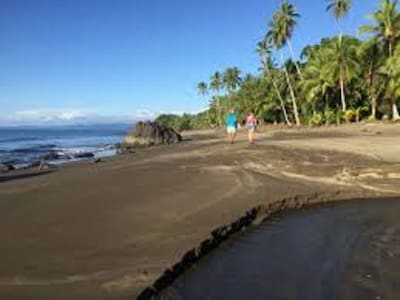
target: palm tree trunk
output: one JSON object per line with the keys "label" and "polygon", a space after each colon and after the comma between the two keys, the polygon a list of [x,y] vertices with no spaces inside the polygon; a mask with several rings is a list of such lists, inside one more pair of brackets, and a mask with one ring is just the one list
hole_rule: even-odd
{"label": "palm tree trunk", "polygon": [[339,106],[340,105],[336,104],[336,124],[339,125],[341,124],[341,115],[339,110]]}
{"label": "palm tree trunk", "polygon": [[275,90],[277,94],[284,117],[285,121],[288,126],[291,126],[291,122],[289,120],[282,96],[280,92],[276,82],[269,67],[267,61],[265,64],[265,68],[267,72],[269,77],[270,77],[273,84]]}
{"label": "palm tree trunk", "polygon": [[400,118],[400,117],[397,106],[395,100],[393,100],[392,105],[392,116],[393,120],[399,120]]}
{"label": "palm tree trunk", "polygon": [[370,119],[375,120],[376,120],[377,100],[377,98],[374,86],[375,80],[375,78],[373,68],[373,64],[370,64],[368,74],[369,92],[370,98],[371,112]]}
{"label": "palm tree trunk", "polygon": [[[396,100],[392,98],[392,119],[394,120],[398,120],[400,119],[400,115],[399,114],[396,102]],[[393,46],[392,41],[389,40],[389,58],[391,58],[393,54]]]}
{"label": "palm tree trunk", "polygon": [[326,93],[324,97],[325,99],[325,105],[324,112],[325,122],[325,126],[328,126],[329,124],[329,119],[327,118],[329,111],[329,104],[327,95]]}
{"label": "palm tree trunk", "polygon": [[210,111],[211,110],[207,109],[207,121],[209,125],[210,128],[213,128],[213,125],[210,118]]}
{"label": "palm tree trunk", "polygon": [[226,107],[226,112],[227,112],[231,109],[232,105],[231,96],[232,92],[230,88],[228,88],[228,93]]}
{"label": "palm tree trunk", "polygon": [[223,126],[222,125],[222,110],[220,101],[220,97],[218,95],[217,97],[217,105],[218,119],[219,127]]}
{"label": "palm tree trunk", "polygon": [[289,75],[285,65],[283,65],[284,70],[287,83],[289,87],[290,94],[292,99],[293,110],[295,118],[296,126],[300,126],[301,125],[299,117],[297,104],[295,94],[292,85],[290,81]]}
{"label": "palm tree trunk", "polygon": [[372,95],[371,100],[371,119],[375,120],[376,118],[377,103],[376,99],[377,100],[375,95]]}
{"label": "palm tree trunk", "polygon": [[292,59],[294,63],[298,74],[301,80],[303,80],[303,77],[299,66],[295,57],[293,47],[290,39],[288,39],[288,43],[291,54]]}
{"label": "palm tree trunk", "polygon": [[344,86],[344,82],[342,74],[342,73],[341,71],[340,77],[340,81],[341,97],[342,111],[345,112],[347,108],[345,96]]}
{"label": "palm tree trunk", "polygon": [[[347,108],[345,96],[344,84],[343,71],[342,66],[340,66],[340,81],[341,97],[342,111],[345,112]],[[343,35],[340,22],[338,22],[339,32],[339,45],[341,53],[342,56],[342,48],[341,50],[342,45]]]}

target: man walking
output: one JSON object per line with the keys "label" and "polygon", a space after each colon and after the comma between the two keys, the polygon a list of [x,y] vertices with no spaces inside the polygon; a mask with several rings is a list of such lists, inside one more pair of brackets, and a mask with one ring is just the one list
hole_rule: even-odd
{"label": "man walking", "polygon": [[237,117],[233,108],[231,108],[226,118],[226,128],[229,142],[232,144],[234,143],[234,140],[236,136],[236,132],[238,123]]}

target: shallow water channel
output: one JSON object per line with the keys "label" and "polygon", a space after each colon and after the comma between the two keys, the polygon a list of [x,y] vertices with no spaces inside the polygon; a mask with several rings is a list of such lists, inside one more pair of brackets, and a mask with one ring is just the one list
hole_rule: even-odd
{"label": "shallow water channel", "polygon": [[219,248],[178,279],[174,284],[160,295],[162,299],[268,299],[272,300],[295,299],[309,300],[314,299],[400,299],[400,200],[378,199],[343,202],[308,208],[275,215],[264,223],[226,242]]}

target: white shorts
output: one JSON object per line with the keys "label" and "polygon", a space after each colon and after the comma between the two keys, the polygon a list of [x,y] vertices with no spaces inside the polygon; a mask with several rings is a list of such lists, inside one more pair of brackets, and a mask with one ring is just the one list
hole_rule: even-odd
{"label": "white shorts", "polygon": [[228,134],[232,134],[236,133],[236,127],[232,126],[227,126],[227,132]]}

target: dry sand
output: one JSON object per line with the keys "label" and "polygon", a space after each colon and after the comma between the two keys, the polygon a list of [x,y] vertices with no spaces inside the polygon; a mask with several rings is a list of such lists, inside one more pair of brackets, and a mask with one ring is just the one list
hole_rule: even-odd
{"label": "dry sand", "polygon": [[355,125],[317,129],[265,129],[259,134],[255,145],[247,145],[244,133],[239,134],[237,143],[229,146],[218,132],[196,133],[192,141],[173,146],[142,150],[132,154],[119,156],[99,164],[97,171],[89,162],[67,166],[56,172],[13,180],[0,176],[0,299],[8,300],[17,299],[132,299],[158,278],[163,271],[181,259],[182,255],[208,237],[211,231],[238,218],[247,210],[258,205],[296,198],[324,201],[376,196],[398,195],[400,191],[400,125]]}

